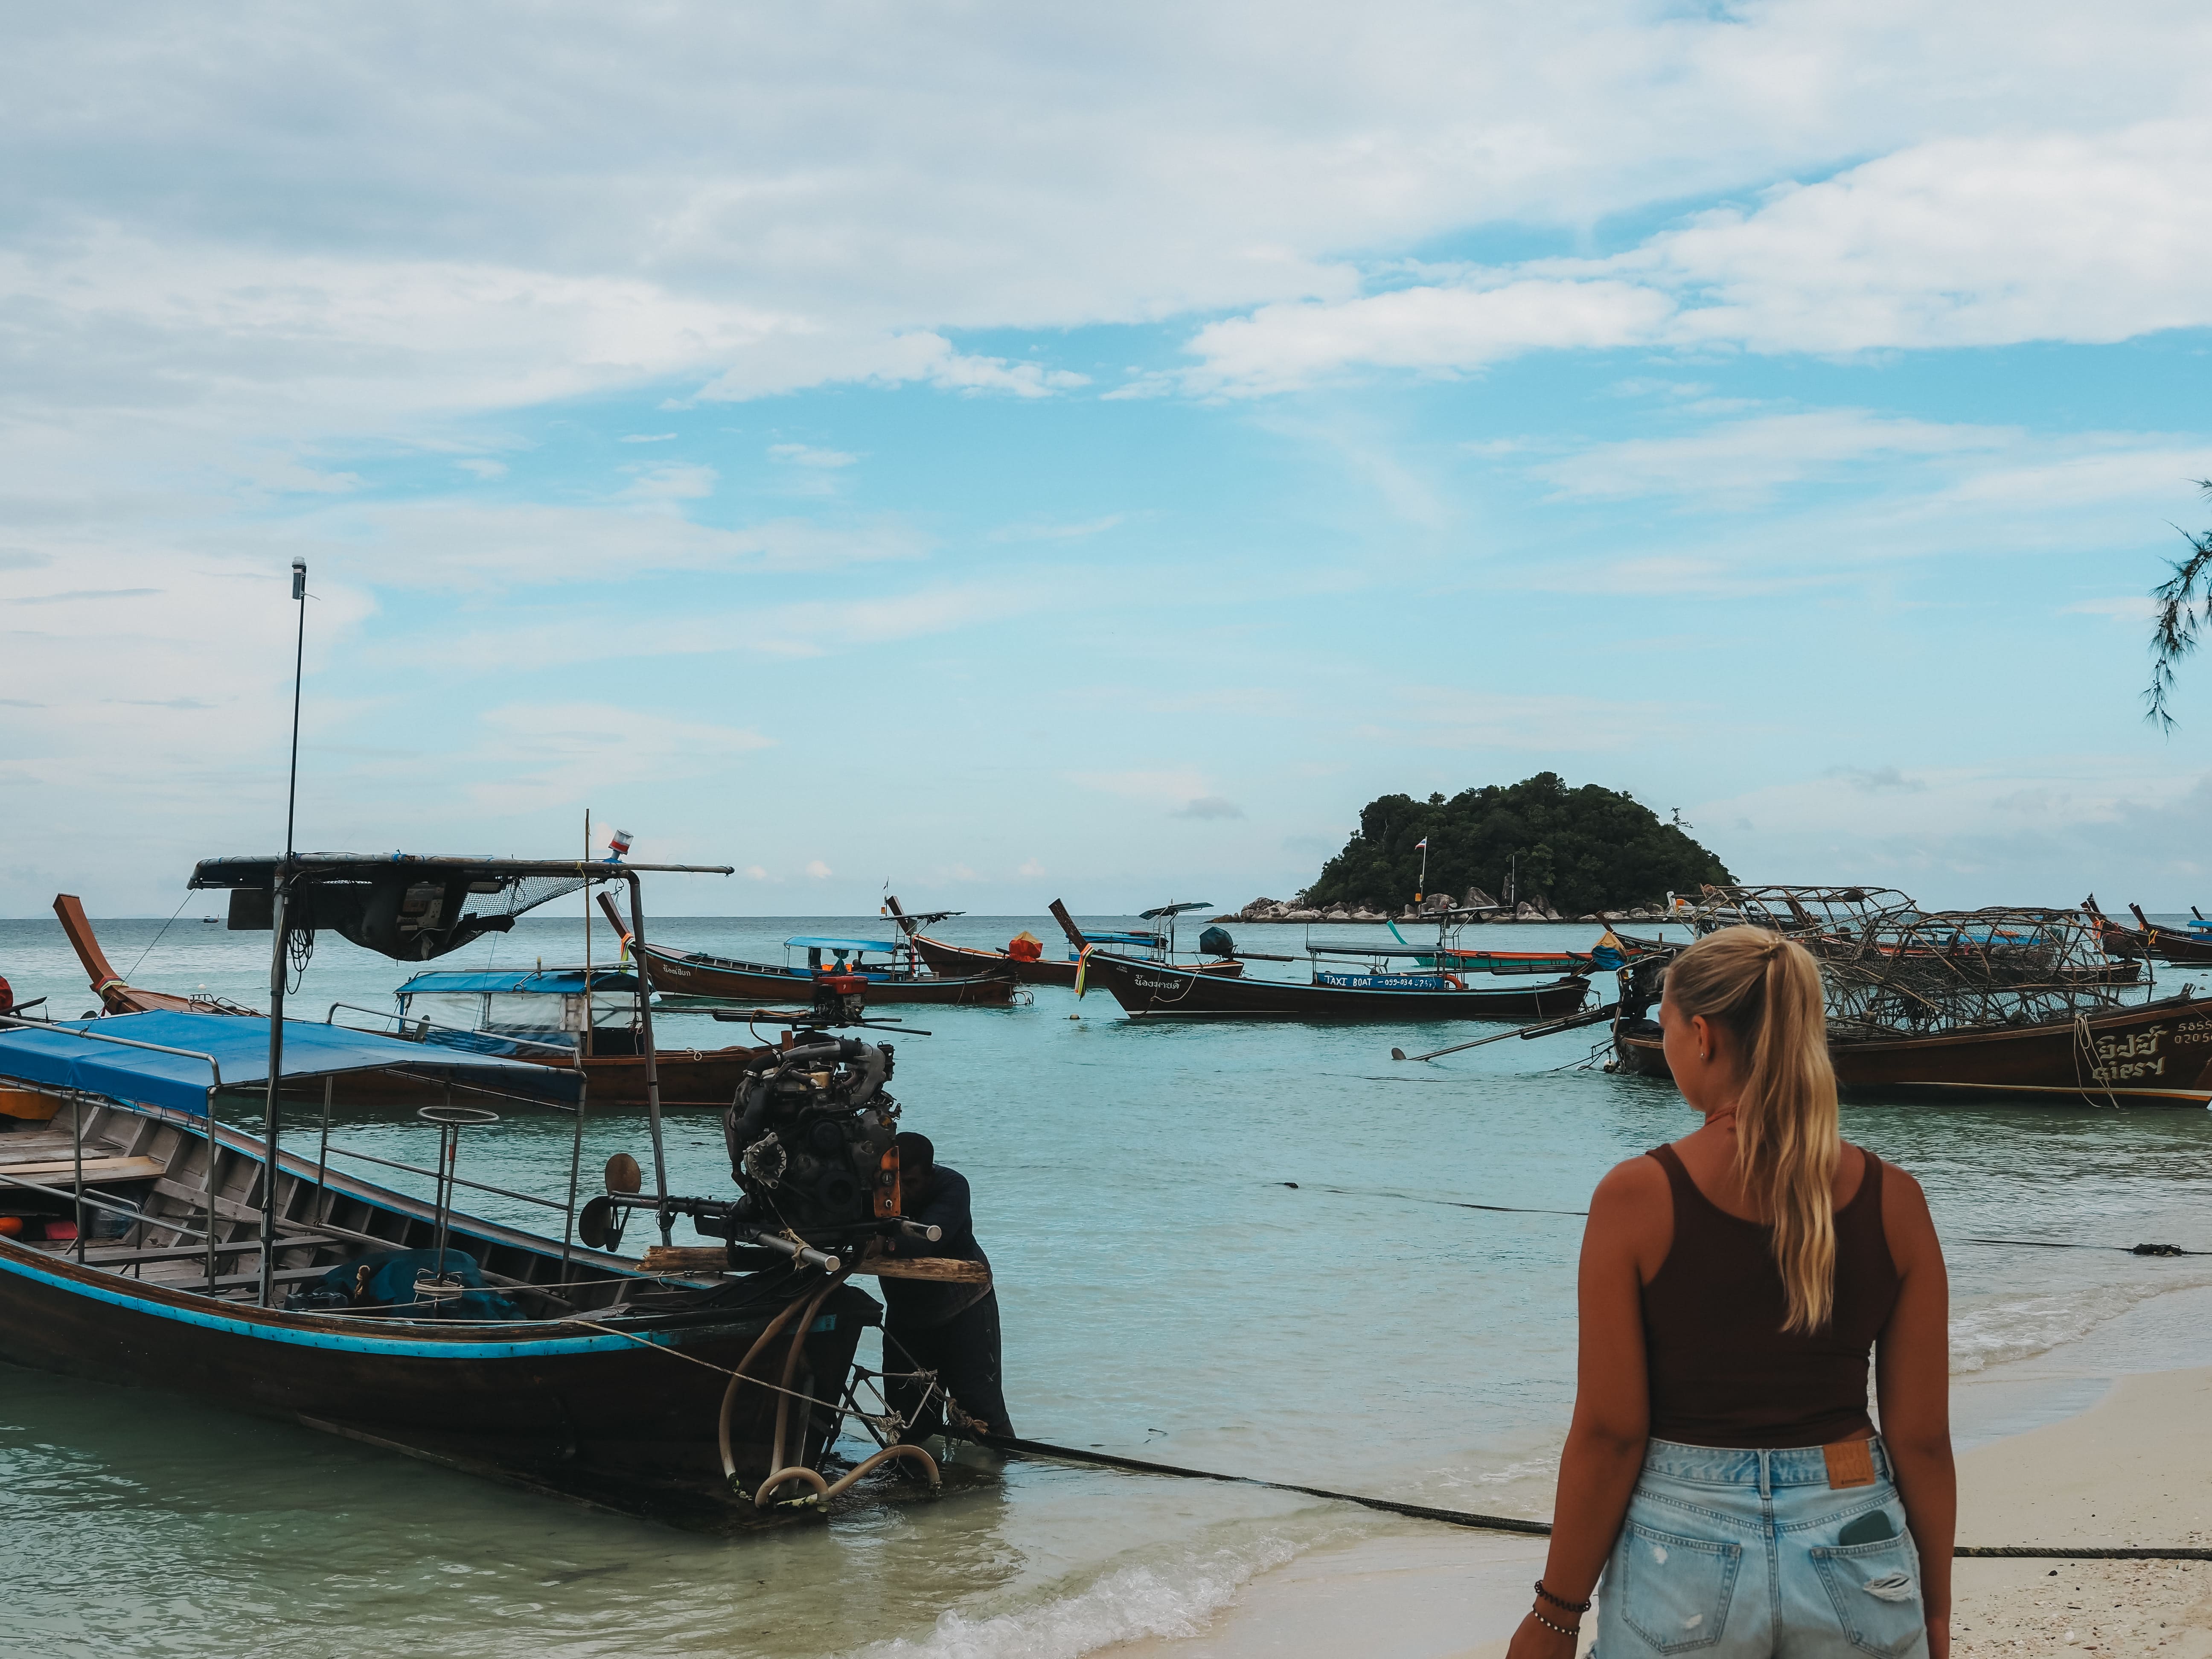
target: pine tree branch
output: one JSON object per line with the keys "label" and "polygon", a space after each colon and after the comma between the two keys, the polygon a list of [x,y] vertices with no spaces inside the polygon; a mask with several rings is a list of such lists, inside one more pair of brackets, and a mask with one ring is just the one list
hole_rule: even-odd
{"label": "pine tree branch", "polygon": [[[2171,708],[2178,664],[2197,648],[2202,628],[2212,623],[2212,530],[2194,537],[2178,530],[2191,549],[2188,557],[2170,566],[2170,576],[2151,592],[2159,607],[2153,626],[2151,678],[2144,696],[2147,705],[2146,719],[2169,734],[2176,723]],[[2212,480],[2197,480],[2199,489],[2212,496]]]}

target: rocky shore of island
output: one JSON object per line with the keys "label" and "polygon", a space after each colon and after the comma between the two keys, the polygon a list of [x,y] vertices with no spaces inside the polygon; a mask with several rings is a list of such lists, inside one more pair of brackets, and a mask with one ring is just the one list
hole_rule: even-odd
{"label": "rocky shore of island", "polygon": [[1664,921],[1668,913],[1663,904],[1648,904],[1607,913],[1603,918],[1595,914],[1565,916],[1548,904],[1522,901],[1509,907],[1480,888],[1470,888],[1462,897],[1429,894],[1420,905],[1408,905],[1395,913],[1366,906],[1340,904],[1320,908],[1262,896],[1255,899],[1237,911],[1212,917],[1209,923],[1380,924],[1390,921],[1432,921],[1439,912],[1455,908],[1484,909],[1488,913],[1472,919],[1483,923],[1540,924],[1544,923],[1595,924],[1604,921]]}

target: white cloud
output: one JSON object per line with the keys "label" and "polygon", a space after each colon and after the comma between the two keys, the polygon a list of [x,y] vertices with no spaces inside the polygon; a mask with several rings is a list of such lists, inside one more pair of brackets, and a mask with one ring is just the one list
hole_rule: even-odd
{"label": "white cloud", "polygon": [[1875,768],[1843,767],[1831,769],[1827,775],[1840,779],[1861,793],[1923,793],[1928,786],[1923,780],[1908,775],[1893,765]]}
{"label": "white cloud", "polygon": [[505,476],[509,470],[505,463],[486,458],[465,458],[453,463],[457,468],[485,481],[494,480]]}
{"label": "white cloud", "polygon": [[771,459],[782,465],[816,469],[838,469],[854,465],[860,458],[854,453],[793,443],[780,443],[768,447],[767,453]]}
{"label": "white cloud", "polygon": [[[1805,872],[1899,887],[1929,906],[1964,908],[1994,903],[2072,905],[2093,888],[2111,905],[2135,897],[2154,911],[2180,908],[2197,893],[2212,866],[2204,852],[2202,824],[2212,805],[2212,778],[2099,756],[2058,755],[2034,762],[1912,769],[1906,789],[1865,786],[1891,769],[1838,769],[1822,777],[1775,783],[1689,809],[1699,823],[1756,822],[1759,863],[1748,868],[1729,857],[1740,879],[1804,880]],[[2118,896],[2106,889],[2123,879],[2130,890]]]}
{"label": "white cloud", "polygon": [[627,444],[638,444],[658,443],[675,441],[679,434],[673,432],[659,434],[631,434],[622,436],[619,441]]}
{"label": "white cloud", "polygon": [[2111,341],[2212,321],[2212,296],[2201,276],[2212,251],[2212,218],[2201,211],[2201,181],[2212,169],[2212,123],[2199,118],[2149,121],[2112,133],[2027,132],[1937,140],[1883,156],[1820,184],[1779,189],[1755,212],[1712,212],[1615,263],[1648,267],[1668,289],[1710,297],[1685,308],[1674,338],[1740,343],[1753,350],[1842,352],[1879,347],[1950,347],[2038,340]]}
{"label": "white cloud", "polygon": [[504,815],[591,800],[596,793],[629,785],[656,783],[720,771],[738,757],[773,746],[774,740],[753,730],[670,718],[611,704],[575,702],[561,703],[512,703],[486,711],[481,719],[485,738],[459,768],[470,779],[466,794],[480,808]]}
{"label": "white cloud", "polygon": [[813,659],[981,626],[1067,602],[1066,586],[1009,580],[931,586],[852,600],[807,600],[723,609],[685,605],[675,610],[611,617],[568,611],[554,620],[529,621],[505,616],[488,624],[473,617],[465,629],[451,633],[424,632],[399,644],[380,646],[362,653],[379,667],[418,670],[459,660],[482,674],[557,663],[571,665],[628,658],[658,659],[738,653],[771,659]]}
{"label": "white cloud", "polygon": [[818,859],[809,861],[804,867],[804,873],[811,878],[824,879],[832,876],[834,872],[829,865]]}
{"label": "white cloud", "polygon": [[712,488],[712,469],[671,469],[639,495],[632,508],[514,502],[495,504],[436,497],[403,502],[354,503],[295,518],[278,533],[261,529],[256,536],[276,555],[298,550],[381,586],[461,588],[616,580],[658,572],[829,569],[849,565],[919,559],[929,551],[930,540],[899,520],[880,519],[844,527],[788,517],[731,530],[700,525],[661,508]]}
{"label": "white cloud", "polygon": [[1675,309],[1669,298],[1650,289],[1618,281],[1559,282],[1510,281],[1488,288],[1413,288],[1333,304],[1279,305],[1206,326],[1189,343],[1204,364],[1186,379],[1192,389],[1252,394],[1286,389],[1353,364],[1444,372],[1468,369],[1538,349],[1607,348],[1650,342]]}
{"label": "white cloud", "polygon": [[2021,434],[2006,429],[1880,416],[1863,410],[1838,409],[1761,416],[1714,425],[1681,437],[1637,439],[1593,447],[1569,458],[1544,464],[1533,470],[1572,496],[1613,497],[1697,494],[1756,499],[1781,485],[1827,474],[1844,465],[1876,459],[1957,455],[2003,449],[2015,445]]}
{"label": "white cloud", "polygon": [[714,468],[705,465],[675,463],[655,467],[641,471],[623,494],[640,502],[672,507],[678,501],[706,499],[713,495],[720,475]]}
{"label": "white cloud", "polygon": [[1183,818],[1203,820],[1241,819],[1246,816],[1242,807],[1233,801],[1218,795],[1203,795],[1193,799],[1170,816]]}
{"label": "white cloud", "polygon": [[991,532],[988,539],[994,543],[1014,543],[1084,539],[1114,529],[1125,521],[1127,514],[1115,514],[1080,522],[1069,523],[1028,522],[1004,526]]}
{"label": "white cloud", "polygon": [[1197,391],[1263,394],[1361,367],[1459,373],[1535,350],[1639,345],[1823,354],[2056,341],[2113,342],[2166,329],[2212,325],[2212,291],[2200,274],[2212,261],[2212,216],[2199,210],[2200,180],[2212,172],[2212,121],[2193,117],[2143,122],[2115,132],[1948,137],[1911,146],[1814,184],[1776,186],[1754,210],[1712,210],[1611,258],[1538,260],[1465,273],[1451,280],[1322,303],[1277,304],[1202,327],[1188,343],[1201,362],[1182,381]]}
{"label": "white cloud", "polygon": [[1064,775],[1072,781],[1085,788],[1141,801],[1180,804],[1208,793],[1207,780],[1196,769],[1187,766],[1175,769],[1109,771],[1072,771]]}
{"label": "white cloud", "polygon": [[1041,398],[1088,384],[1088,377],[1071,371],[961,353],[941,334],[924,329],[896,334],[846,331],[812,324],[764,330],[727,354],[732,365],[699,390],[697,397],[706,401],[740,401],[769,396],[830,381],[848,381],[887,387],[915,381],[965,393],[1000,392],[1024,398]]}
{"label": "white cloud", "polygon": [[[426,22],[404,49],[379,19],[333,17],[309,33],[267,5],[234,6],[183,40],[57,11],[18,31],[0,82],[15,239],[0,257],[0,346],[11,382],[77,407],[289,409],[317,430],[379,428],[406,414],[509,407],[673,374],[735,398],[842,380],[1036,397],[1081,386],[1076,369],[963,349],[962,330],[1055,328],[1247,310],[1200,336],[1220,385],[1259,389],[1349,362],[1464,368],[1515,349],[1661,337],[1800,350],[2015,337],[2108,338],[2202,319],[2203,125],[2194,118],[2201,15],[2169,0],[2107,7],[2092,31],[2061,3],[1759,7],[1705,16],[1608,0],[1540,15],[1505,4],[1385,0],[1358,13],[1236,0],[1206,15],[1142,4],[1103,19],[980,10],[873,16],[864,55],[830,18],[680,5],[633,14],[483,7]],[[1398,252],[1484,223],[1583,230],[1613,214],[1770,185],[1778,175],[1818,181],[1662,234],[1623,258],[1533,264],[1362,297],[1347,249]],[[85,141],[82,88],[101,88],[99,143]]]}
{"label": "white cloud", "polygon": [[2063,613],[2101,617],[2112,621],[2133,625],[2148,624],[2157,612],[2158,605],[2148,595],[2124,595],[2082,600],[2063,606]]}
{"label": "white cloud", "polygon": [[1370,740],[1419,748],[1473,749],[1575,753],[1623,750],[1655,738],[1685,717],[1680,705],[1610,700],[1573,694],[1500,694],[1427,685],[1399,690],[1380,717],[1361,729]]}

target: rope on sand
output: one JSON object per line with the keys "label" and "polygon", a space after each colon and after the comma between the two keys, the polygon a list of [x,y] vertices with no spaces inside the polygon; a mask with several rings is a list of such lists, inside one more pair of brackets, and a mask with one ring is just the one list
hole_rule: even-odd
{"label": "rope on sand", "polygon": [[1247,1476],[1173,1466],[1097,1451],[1089,1451],[1009,1437],[982,1436],[979,1443],[994,1449],[1149,1474],[1261,1487],[1324,1498],[1451,1525],[1532,1535],[1548,1535],[1553,1529],[1548,1522],[1430,1507]]}
{"label": "rope on sand", "polygon": [[1993,1547],[1958,1547],[1954,1553],[1955,1557],[1983,1559],[2174,1560],[2212,1560],[2212,1547],[2082,1547],[2069,1548],[2019,1546]]}
{"label": "rope on sand", "polygon": [[[1553,1529],[1549,1522],[1432,1507],[1252,1477],[1174,1466],[1093,1450],[1085,1450],[1010,1437],[979,1436],[978,1443],[996,1449],[1147,1474],[1255,1486],[1348,1503],[1375,1510],[1460,1527],[1530,1535],[1548,1535]],[[2051,1559],[2212,1560],[2212,1548],[2112,1547],[1966,1546],[1954,1548],[1954,1557]]]}

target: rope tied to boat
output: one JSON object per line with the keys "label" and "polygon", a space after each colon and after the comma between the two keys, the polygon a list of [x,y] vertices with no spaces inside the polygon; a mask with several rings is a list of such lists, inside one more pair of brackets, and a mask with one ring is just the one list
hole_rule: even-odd
{"label": "rope tied to boat", "polygon": [[[1553,1531],[1549,1522],[1445,1509],[1249,1476],[1188,1468],[1013,1437],[984,1435],[973,1437],[991,1449],[1028,1455],[1059,1459],[1132,1472],[1261,1487],[1355,1504],[1365,1508],[1463,1528],[1547,1537]],[[2212,1560],[2212,1547],[2019,1546],[1955,1546],[1954,1557],[1973,1559]]]}

